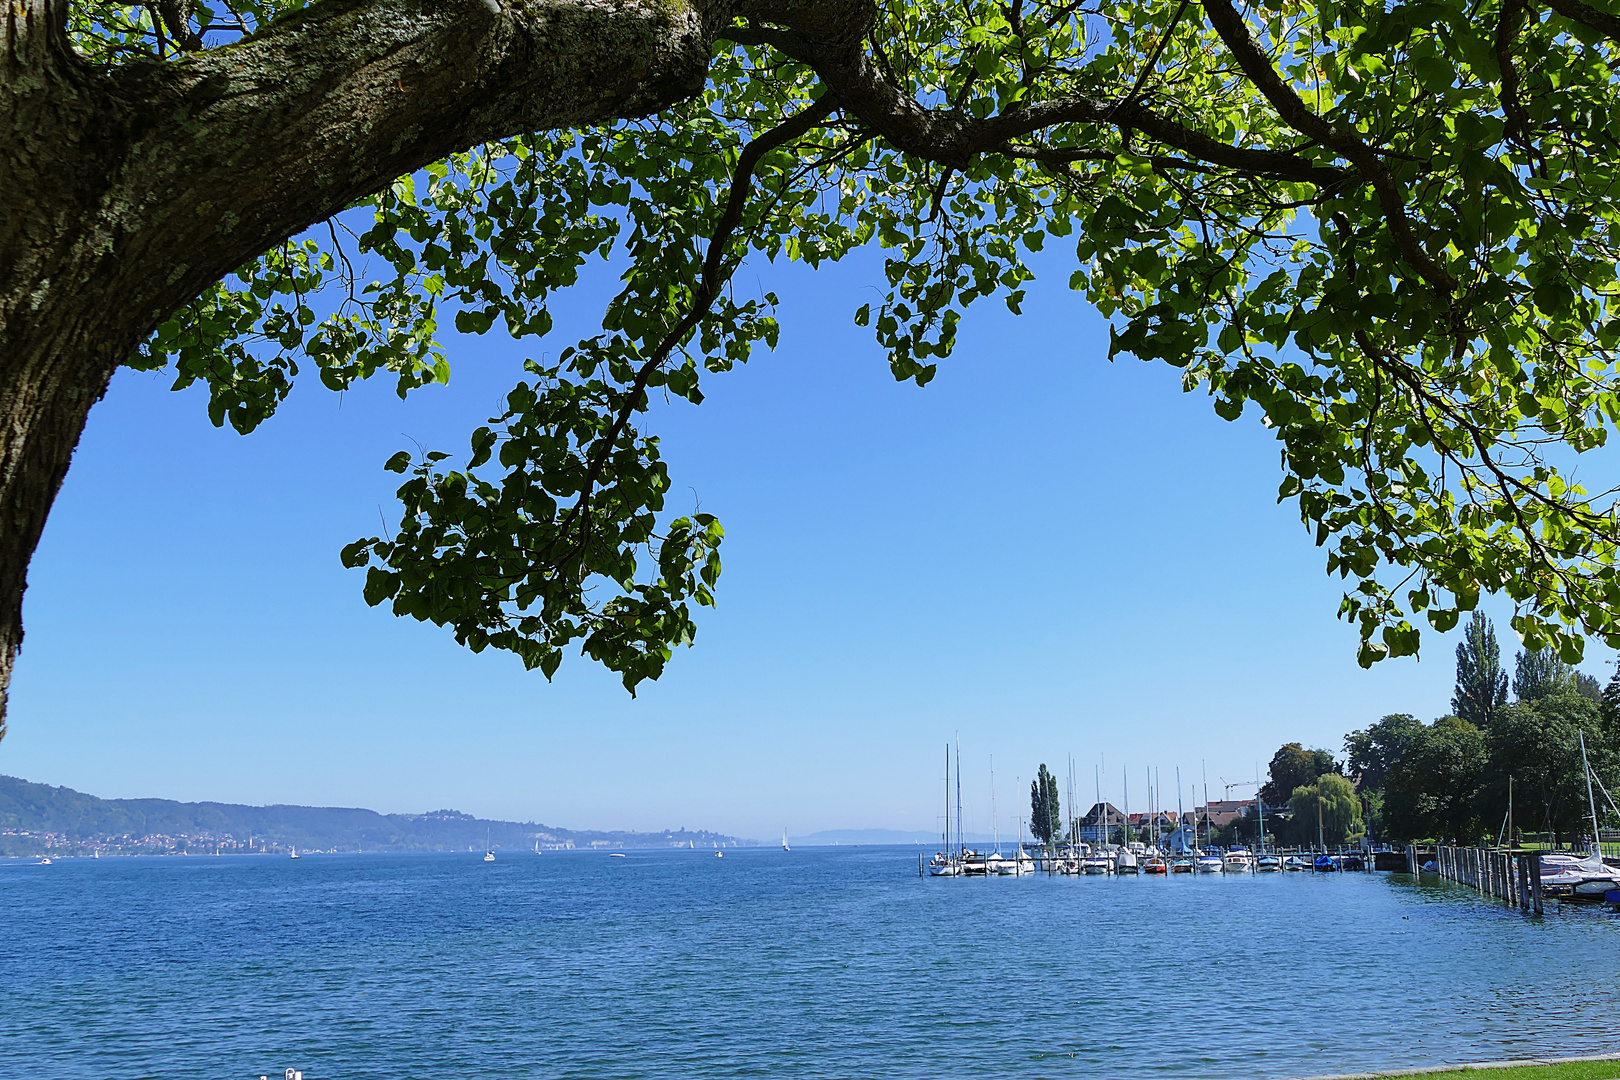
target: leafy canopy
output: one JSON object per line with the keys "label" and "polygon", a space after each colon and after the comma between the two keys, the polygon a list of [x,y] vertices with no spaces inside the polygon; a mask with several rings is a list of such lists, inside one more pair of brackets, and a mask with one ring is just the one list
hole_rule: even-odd
{"label": "leafy canopy", "polygon": [[[211,420],[248,432],[271,416],[303,369],[335,391],[385,373],[403,394],[450,377],[442,331],[503,332],[536,346],[551,328],[550,306],[592,262],[626,267],[598,333],[538,362],[462,454],[397,455],[403,516],[395,533],[350,544],[342,559],[366,570],[366,600],[449,627],[471,648],[507,648],[549,675],[573,644],[637,685],[694,634],[691,606],[712,604],[722,530],[710,516],[667,513],[670,479],[642,419],[654,392],[702,402],[701,384],[776,342],[775,297],[733,287],[744,258],[828,263],[871,243],[885,252],[886,296],[852,314],[873,332],[896,378],[926,385],[952,351],[960,318],[980,300],[1018,310],[1035,252],[1058,246],[1073,289],[1112,320],[1110,355],[1165,363],[1229,421],[1249,412],[1278,438],[1282,486],[1345,588],[1340,614],[1359,626],[1362,664],[1418,651],[1421,622],[1445,632],[1488,591],[1508,594],[1524,644],[1578,662],[1587,634],[1620,647],[1614,491],[1587,491],[1572,478],[1572,462],[1605,444],[1620,417],[1615,364],[1620,200],[1617,19],[1573,0],[1532,7],[1519,0],[1263,0],[1240,12],[1227,0],[967,0],[953,5],[887,0],[871,6],[854,59],[771,17],[741,18],[716,43],[710,79],[699,96],[658,116],[588,129],[533,133],[452,156],[245,266],[169,319],[128,363],[209,388]],[[74,6],[75,43],[97,63],[151,62],[265,31],[302,0]]]}
{"label": "leafy canopy", "polygon": [[1506,704],[1508,677],[1502,669],[1500,652],[1493,625],[1483,613],[1475,610],[1464,628],[1464,639],[1456,648],[1456,676],[1452,701],[1452,713],[1481,728],[1488,726],[1492,719]]}
{"label": "leafy canopy", "polygon": [[1386,779],[1384,811],[1390,833],[1397,838],[1446,837],[1459,844],[1479,839],[1484,826],[1479,813],[1479,791],[1489,763],[1485,734],[1467,720],[1448,715],[1419,731],[1392,767]]}
{"label": "leafy canopy", "polygon": [[1315,783],[1295,788],[1288,801],[1293,816],[1290,829],[1296,842],[1316,840],[1318,836],[1329,846],[1342,846],[1361,833],[1363,824],[1361,803],[1348,779],[1335,773],[1325,773]]}

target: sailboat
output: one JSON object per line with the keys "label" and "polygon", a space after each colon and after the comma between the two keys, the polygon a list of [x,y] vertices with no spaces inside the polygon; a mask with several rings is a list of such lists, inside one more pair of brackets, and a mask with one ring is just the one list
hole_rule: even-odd
{"label": "sailboat", "polygon": [[1331,855],[1327,853],[1323,829],[1323,820],[1322,797],[1318,789],[1319,846],[1322,852],[1316,856],[1312,864],[1314,871],[1319,872],[1337,872],[1340,868]]}
{"label": "sailboat", "polygon": [[1113,872],[1113,862],[1108,853],[1107,816],[1100,792],[1100,765],[1093,769],[1096,789],[1096,802],[1093,813],[1093,836],[1096,841],[1096,845],[1087,856],[1081,860],[1080,867],[1082,875],[1107,875]]}
{"label": "sailboat", "polygon": [[929,876],[940,877],[959,876],[958,862],[953,856],[951,843],[950,788],[950,747],[948,742],[945,749],[945,807],[944,830],[942,834],[943,850],[935,855],[928,863]]}
{"label": "sailboat", "polygon": [[1609,891],[1620,889],[1620,872],[1606,864],[1602,856],[1599,827],[1592,784],[1593,774],[1587,761],[1583,730],[1578,734],[1586,778],[1593,835],[1593,850],[1586,857],[1543,855],[1540,861],[1540,874],[1543,887],[1580,899],[1601,901]]}
{"label": "sailboat", "polygon": [[493,862],[495,859],[489,839],[489,833],[486,829],[486,849],[482,861],[486,862]]}
{"label": "sailboat", "polygon": [[1195,871],[1192,854],[1196,849],[1196,829],[1193,833],[1193,842],[1189,846],[1185,812],[1182,797],[1183,791],[1181,787],[1179,765],[1176,770],[1177,804],[1177,829],[1171,838],[1171,847],[1173,855],[1169,863],[1169,873],[1174,874],[1189,874]]}
{"label": "sailboat", "polygon": [[984,860],[985,874],[990,875],[1003,875],[1016,872],[1016,867],[1012,860],[1006,859],[1002,854],[999,838],[999,821],[997,813],[993,764],[992,756],[990,773],[991,781],[993,839],[994,849]]}
{"label": "sailboat", "polygon": [[1257,872],[1283,872],[1283,862],[1278,855],[1267,854],[1265,846],[1265,831],[1261,790],[1257,765],[1256,766],[1256,782],[1257,786],[1256,807],[1258,825],[1259,853],[1255,868]]}
{"label": "sailboat", "polygon": [[1124,805],[1123,810],[1124,815],[1125,843],[1115,858],[1114,869],[1116,874],[1138,874],[1140,869],[1136,854],[1132,850],[1128,788],[1128,773],[1122,767],[1122,785]]}
{"label": "sailboat", "polygon": [[294,846],[290,848],[290,859],[300,859],[301,857],[297,852],[296,847]]}
{"label": "sailboat", "polygon": [[786,831],[784,827],[782,837],[782,849],[785,851],[791,851]]}
{"label": "sailboat", "polygon": [[1009,875],[1015,876],[1033,873],[1034,869],[1034,863],[1027,855],[1024,849],[1023,832],[1023,820],[1020,814],[1019,821],[1018,843],[1013,860],[1003,859],[997,869],[997,873],[1004,876]]}

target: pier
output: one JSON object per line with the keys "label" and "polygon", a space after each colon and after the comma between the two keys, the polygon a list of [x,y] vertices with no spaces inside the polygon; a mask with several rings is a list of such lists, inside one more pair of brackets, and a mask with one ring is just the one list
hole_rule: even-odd
{"label": "pier", "polygon": [[1545,912],[1538,851],[1496,850],[1479,847],[1466,848],[1443,845],[1408,845],[1406,852],[1409,871],[1417,874],[1428,862],[1434,865],[1433,873],[1445,880],[1474,889],[1484,895],[1538,916]]}

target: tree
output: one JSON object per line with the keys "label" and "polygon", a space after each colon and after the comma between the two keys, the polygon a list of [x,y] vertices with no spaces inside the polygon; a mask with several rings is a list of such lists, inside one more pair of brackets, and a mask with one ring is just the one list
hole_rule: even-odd
{"label": "tree", "polygon": [[1516,656],[1513,686],[1516,697],[1521,702],[1531,702],[1574,687],[1573,668],[1559,659],[1555,652],[1549,648],[1521,650]]}
{"label": "tree", "polygon": [[1604,688],[1600,702],[1600,714],[1603,723],[1606,743],[1620,748],[1620,662],[1617,662],[1616,670]]}
{"label": "tree", "polygon": [[1283,746],[1274,754],[1268,768],[1269,780],[1260,788],[1260,796],[1266,804],[1280,806],[1287,802],[1295,788],[1314,783],[1317,777],[1325,773],[1341,771],[1339,764],[1328,751],[1320,749],[1306,750],[1301,743],[1293,742]]}
{"label": "tree", "polygon": [[1578,695],[1600,705],[1603,700],[1603,686],[1596,678],[1576,670],[1573,674],[1572,690]]}
{"label": "tree", "polygon": [[1037,778],[1031,782],[1031,833],[1046,846],[1052,844],[1055,838],[1061,839],[1064,830],[1057,781],[1043,762],[1039,767]]}
{"label": "tree", "polygon": [[1424,725],[1409,714],[1393,714],[1384,717],[1368,728],[1353,732],[1345,738],[1345,747],[1349,772],[1359,790],[1376,792],[1382,790],[1388,772]]}
{"label": "tree", "polygon": [[1456,683],[1451,705],[1454,714],[1481,728],[1488,726],[1492,718],[1506,703],[1508,678],[1503,669],[1493,624],[1477,609],[1471,616],[1465,630],[1464,639],[1456,648]]}
{"label": "tree", "polygon": [[1164,362],[1229,421],[1250,411],[1281,443],[1281,488],[1346,585],[1340,612],[1359,628],[1362,664],[1417,652],[1421,622],[1447,632],[1484,591],[1511,591],[1521,639],[1577,663],[1587,634],[1620,644],[1608,568],[1617,536],[1612,495],[1591,496],[1563,470],[1563,458],[1602,447],[1619,413],[1612,348],[1616,145],[1615,17],[1583,3],[1438,0],[1417,19],[1403,6],[1027,0],[1023,3],[807,0],[234,0],[11,0],[0,37],[0,695],[20,646],[26,569],[91,407],[121,364],[208,386],[210,420],[247,432],[270,417],[303,371],[336,391],[385,373],[405,392],[449,377],[440,326],[536,341],[550,329],[549,303],[588,266],[611,255],[626,268],[598,335],[544,354],[461,455],[400,452],[400,527],[344,548],[370,602],[447,627],[471,649],[505,648],[548,675],[575,649],[637,683],[660,675],[718,578],[719,523],[665,510],[670,480],[644,416],[655,393],[701,402],[701,384],[777,341],[773,296],[731,288],[749,255],[824,264],[874,242],[885,252],[886,293],[854,315],[872,329],[897,378],[928,383],[973,303],[999,299],[1016,312],[1046,241],[1072,246],[1071,286],[1112,321],[1111,353]]}
{"label": "tree", "polygon": [[1388,840],[1387,824],[1384,813],[1385,795],[1381,789],[1361,791],[1357,793],[1362,797],[1364,822],[1366,833],[1374,842],[1382,843]]}
{"label": "tree", "polygon": [[1488,762],[1479,797],[1486,825],[1493,828],[1505,815],[1508,799],[1508,777],[1512,777],[1516,827],[1522,830],[1553,832],[1558,843],[1570,831],[1580,829],[1588,814],[1585,781],[1579,744],[1579,732],[1585,730],[1595,764],[1601,765],[1607,750],[1595,736],[1601,724],[1598,705],[1567,689],[1532,701],[1521,701],[1506,709],[1486,735]]}
{"label": "tree", "polygon": [[1319,834],[1328,846],[1343,846],[1362,832],[1362,812],[1360,800],[1348,779],[1336,773],[1324,773],[1313,784],[1299,786],[1291,793],[1289,804],[1293,817],[1292,831],[1296,839],[1314,841]]}
{"label": "tree", "polygon": [[1392,838],[1403,840],[1447,838],[1458,844],[1475,841],[1482,833],[1477,796],[1487,763],[1484,732],[1460,717],[1447,716],[1422,729],[1409,744],[1386,778],[1383,811],[1386,829]]}

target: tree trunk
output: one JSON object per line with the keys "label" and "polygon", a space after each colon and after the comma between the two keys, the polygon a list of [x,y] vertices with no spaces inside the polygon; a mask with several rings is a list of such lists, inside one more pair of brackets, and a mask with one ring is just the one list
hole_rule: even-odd
{"label": "tree trunk", "polygon": [[66,34],[67,0],[8,0],[0,25],[0,736],[4,731],[10,675],[22,638],[22,604],[27,568],[89,412],[118,367],[164,318],[240,265],[396,178],[465,147],[522,132],[650,114],[701,89],[716,26],[731,19],[727,7],[708,14],[684,0],[524,0],[324,0],[276,21],[232,48],[194,53],[174,62],[135,61],[115,67],[92,65],[73,52]]}

